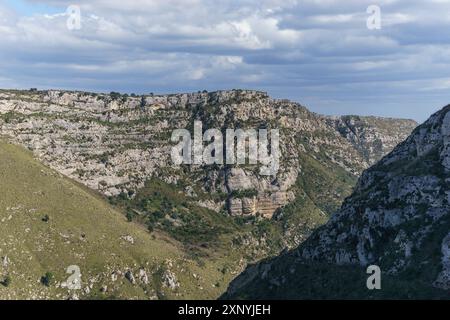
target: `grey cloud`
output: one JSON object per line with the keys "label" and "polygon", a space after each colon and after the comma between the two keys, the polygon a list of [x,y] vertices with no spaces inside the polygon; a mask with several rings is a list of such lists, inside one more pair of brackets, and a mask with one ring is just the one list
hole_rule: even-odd
{"label": "grey cloud", "polygon": [[448,103],[450,96],[448,88],[450,37],[448,32],[450,1],[430,1],[382,0],[376,1],[382,11],[382,30],[370,30],[366,29],[367,7],[374,1],[358,0],[292,0],[288,1],[270,0],[216,1],[208,0],[92,0],[78,0],[83,12],[82,29],[78,31],[67,31],[65,9],[72,1],[28,0],[29,5],[42,4],[58,7],[62,14],[24,16],[20,12],[16,14],[4,4],[0,4],[0,31],[2,38],[0,45],[0,86],[57,87],[104,91],[151,92],[192,91],[207,89],[251,88],[265,90],[278,97],[291,98],[308,104],[310,108],[327,113],[366,113],[412,117],[422,120],[435,108]]}

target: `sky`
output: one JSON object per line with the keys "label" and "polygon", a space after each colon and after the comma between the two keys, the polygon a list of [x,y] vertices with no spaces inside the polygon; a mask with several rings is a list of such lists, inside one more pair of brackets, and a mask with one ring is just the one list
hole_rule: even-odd
{"label": "sky", "polygon": [[[450,103],[450,0],[156,0],[0,0],[0,88],[24,88],[85,90],[98,92],[157,93],[195,92],[200,90],[251,89],[266,91],[273,97],[294,100],[314,111],[325,114],[353,114],[408,118],[423,122],[433,112]],[[80,20],[76,14],[79,8]]]}

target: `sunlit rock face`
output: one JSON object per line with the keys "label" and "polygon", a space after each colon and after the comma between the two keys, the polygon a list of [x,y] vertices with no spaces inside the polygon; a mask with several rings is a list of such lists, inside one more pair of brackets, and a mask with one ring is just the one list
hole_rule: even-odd
{"label": "sunlit rock face", "polygon": [[[157,178],[172,184],[187,184],[186,190],[198,188],[208,195],[219,194],[226,196],[201,199],[200,203],[216,211],[222,206],[232,215],[260,215],[269,218],[280,208],[291,202],[296,196],[294,185],[303,173],[301,155],[306,155],[332,171],[337,167],[355,177],[407,137],[416,125],[414,121],[387,119],[371,117],[326,117],[315,114],[298,104],[285,100],[274,100],[265,93],[257,91],[232,90],[207,93],[178,94],[159,96],[129,96],[117,94],[97,94],[81,92],[53,91],[32,92],[24,91],[0,91],[0,133],[29,148],[44,162],[58,171],[107,196],[132,195],[142,188],[148,179]],[[170,156],[173,145],[170,141],[172,130],[186,128],[190,130],[194,121],[202,121],[204,131],[213,127],[220,130],[240,128],[245,129],[278,129],[280,133],[280,168],[273,176],[264,176],[259,172],[260,165],[253,166],[247,165],[185,166],[175,167]],[[323,196],[333,198],[333,203],[339,203],[346,195],[330,190]]]}

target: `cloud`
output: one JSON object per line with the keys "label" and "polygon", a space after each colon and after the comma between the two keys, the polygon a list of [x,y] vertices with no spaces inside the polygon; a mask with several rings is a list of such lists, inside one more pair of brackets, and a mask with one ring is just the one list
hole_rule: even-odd
{"label": "cloud", "polygon": [[446,31],[450,26],[450,1],[438,0],[424,2],[417,0],[378,0],[377,5],[381,7],[382,30],[368,30],[366,26],[367,8],[374,1],[362,0],[243,0],[238,2],[227,0],[77,0],[82,16],[80,30],[68,30],[66,8],[74,1],[58,0],[22,0],[22,1],[0,3],[0,85],[5,86],[36,87],[54,87],[103,91],[152,92],[170,92],[241,88],[251,88],[265,90],[277,97],[290,98],[306,103],[313,109],[326,113],[370,113],[401,116],[407,104],[411,109],[403,116],[424,119],[434,108],[446,104],[450,98],[447,76],[450,71],[450,34]]}

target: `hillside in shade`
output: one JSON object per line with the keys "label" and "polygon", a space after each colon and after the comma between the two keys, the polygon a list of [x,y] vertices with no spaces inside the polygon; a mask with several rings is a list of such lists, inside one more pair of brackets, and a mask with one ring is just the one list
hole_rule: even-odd
{"label": "hillside in shade", "polygon": [[[224,298],[266,298],[287,299],[316,298],[441,298],[448,299],[450,291],[450,105],[435,114],[426,122],[414,130],[410,137],[380,161],[362,174],[352,195],[346,199],[341,209],[335,213],[327,224],[317,230],[299,247],[276,258],[267,260],[250,267],[231,284]],[[376,264],[383,271],[382,290],[367,291],[365,267]]]}

